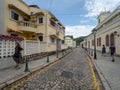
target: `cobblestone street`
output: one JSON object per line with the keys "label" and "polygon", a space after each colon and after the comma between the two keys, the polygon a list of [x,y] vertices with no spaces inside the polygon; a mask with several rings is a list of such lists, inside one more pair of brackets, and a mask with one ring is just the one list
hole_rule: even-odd
{"label": "cobblestone street", "polygon": [[[55,64],[52,65],[48,68],[43,70],[40,74],[35,77],[31,79],[25,83],[16,88],[15,90],[95,90],[94,87],[93,78],[91,73],[89,64],[85,55],[83,50],[79,48],[77,48],[72,51],[74,52],[72,52],[66,56],[61,60]],[[9,89],[4,89],[7,90]]]}

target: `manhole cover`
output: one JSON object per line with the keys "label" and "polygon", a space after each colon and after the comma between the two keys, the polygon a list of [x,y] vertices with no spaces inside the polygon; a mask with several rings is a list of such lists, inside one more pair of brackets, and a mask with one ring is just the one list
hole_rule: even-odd
{"label": "manhole cover", "polygon": [[61,76],[68,78],[72,78],[73,77],[73,73],[68,71],[63,71],[61,74]]}

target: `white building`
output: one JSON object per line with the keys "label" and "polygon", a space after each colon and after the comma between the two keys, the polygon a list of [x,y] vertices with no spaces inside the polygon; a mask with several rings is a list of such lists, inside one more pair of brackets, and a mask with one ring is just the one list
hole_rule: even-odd
{"label": "white building", "polygon": [[65,43],[67,47],[76,47],[76,41],[74,41],[73,36],[65,36]]}
{"label": "white building", "polygon": [[120,6],[118,6],[113,12],[109,12],[105,11],[106,12],[101,12],[99,16],[98,17],[98,25],[93,29],[96,30],[96,35],[95,33],[96,38],[95,39],[96,43],[94,44],[94,34],[92,33],[89,35],[84,39],[84,44],[83,42],[84,47],[88,49],[88,50],[90,49],[94,49],[95,44],[96,44],[96,49],[99,51],[101,51],[102,45],[105,45],[107,53],[109,53],[109,48],[111,44],[114,44],[116,48],[116,54],[119,55],[120,55]]}

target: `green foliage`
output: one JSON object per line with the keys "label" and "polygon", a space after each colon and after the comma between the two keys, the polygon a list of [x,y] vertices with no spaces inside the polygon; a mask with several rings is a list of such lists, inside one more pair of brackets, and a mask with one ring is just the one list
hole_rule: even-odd
{"label": "green foliage", "polygon": [[67,49],[71,49],[73,47],[68,46]]}
{"label": "green foliage", "polygon": [[76,42],[76,46],[79,46],[80,45],[80,41],[81,43],[84,39],[84,37],[77,37],[79,38],[75,38]]}

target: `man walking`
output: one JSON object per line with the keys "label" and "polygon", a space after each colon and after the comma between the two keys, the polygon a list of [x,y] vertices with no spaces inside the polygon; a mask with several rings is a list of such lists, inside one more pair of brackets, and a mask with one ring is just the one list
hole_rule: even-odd
{"label": "man walking", "polygon": [[114,44],[111,44],[110,47],[110,53],[112,58],[112,62],[116,61],[115,60],[114,58],[115,52],[115,48]]}

